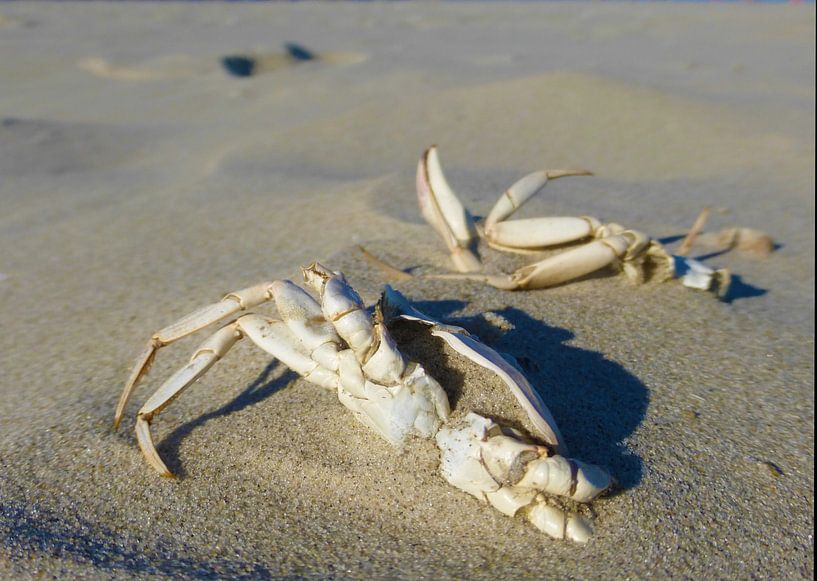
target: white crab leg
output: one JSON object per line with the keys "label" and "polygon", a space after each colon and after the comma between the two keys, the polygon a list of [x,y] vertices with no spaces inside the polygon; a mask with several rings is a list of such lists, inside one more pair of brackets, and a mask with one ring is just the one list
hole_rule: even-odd
{"label": "white crab leg", "polygon": [[337,332],[355,353],[360,361],[364,361],[374,342],[374,334],[371,319],[359,295],[342,277],[334,276],[327,280],[323,288],[322,300],[321,305],[323,314],[334,326]]}
{"label": "white crab leg", "polygon": [[600,239],[547,258],[535,263],[520,268],[510,275],[474,274],[451,274],[429,275],[428,279],[473,280],[482,282],[503,290],[541,289],[557,285],[594,272],[615,262],[626,254],[632,243],[627,234],[618,234]]}
{"label": "white crab leg", "polygon": [[460,272],[475,272],[481,270],[481,264],[478,258],[469,248],[474,236],[475,230],[472,218],[449,185],[442,170],[436,148],[432,145],[422,156],[418,164],[416,180],[418,199],[422,215],[444,240],[456,269]]}
{"label": "white crab leg", "polygon": [[519,289],[538,288],[544,288],[557,285],[594,272],[613,263],[619,258],[625,255],[631,242],[626,235],[621,234],[607,237],[561,253],[538,262],[521,268],[513,273],[512,278]]}
{"label": "white crab leg", "polygon": [[337,388],[338,375],[311,358],[309,354],[303,351],[303,345],[296,336],[283,321],[271,319],[255,314],[250,314],[242,317],[237,321],[241,331],[257,345],[278,359],[287,366],[310,382],[326,388],[333,389]]}
{"label": "white crab leg", "polygon": [[543,217],[499,222],[494,224],[486,224],[484,235],[487,240],[494,245],[513,250],[518,248],[523,249],[531,249],[548,247],[575,241],[594,236],[601,223],[593,217]]}
{"label": "white crab leg", "polygon": [[414,308],[402,294],[387,285],[383,291],[382,306],[387,315],[410,321],[418,322],[430,327],[433,335],[441,338],[453,349],[468,359],[496,374],[508,387],[527,414],[533,426],[535,434],[560,454],[568,454],[566,445],[553,416],[537,392],[523,375],[505,359],[494,350],[471,337],[466,330],[460,327],[442,324]]}
{"label": "white crab leg", "polygon": [[586,170],[576,169],[578,170],[543,170],[530,173],[519,180],[506,190],[497,201],[485,220],[486,229],[510,216],[534,195],[546,185],[549,180],[570,176],[586,176],[594,174]]}
{"label": "white crab leg", "polygon": [[254,314],[247,314],[219,330],[202,344],[194,353],[189,363],[169,378],[148,400],[137,414],[136,433],[140,447],[149,464],[163,476],[168,477],[173,476],[156,451],[149,429],[151,420],[193,383],[211,368],[242,336],[246,336],[259,346],[309,381],[324,387],[334,389],[338,384],[338,376],[298,349],[304,346],[283,321],[273,320]]}
{"label": "white crab leg", "polygon": [[288,281],[276,281],[271,288],[278,312],[291,331],[301,342],[309,353],[311,358],[318,362],[324,367],[333,371],[337,369],[338,363],[337,358],[340,342],[340,338],[335,331],[333,325],[324,318],[320,304],[302,288]]}
{"label": "white crab leg", "polygon": [[136,428],[137,440],[142,451],[149,464],[163,477],[174,476],[161,459],[156,450],[149,429],[151,420],[216,363],[242,337],[236,322],[222,328],[200,345],[191,358],[189,363],[170,377],[148,400],[137,414]]}
{"label": "white crab leg", "polygon": [[209,305],[199,309],[155,333],[138,357],[121,395],[115,411],[114,429],[118,429],[127,403],[140,379],[146,374],[154,359],[158,349],[239,312],[249,309],[268,301],[271,297],[269,289],[273,282],[265,282],[227,294],[220,302]]}
{"label": "white crab leg", "polygon": [[385,385],[395,385],[400,381],[406,371],[406,361],[383,323],[374,324],[375,347],[366,361],[362,363],[362,370],[365,376],[375,382]]}
{"label": "white crab leg", "polygon": [[441,166],[436,146],[432,146],[425,153],[420,162],[420,167],[425,169],[423,173],[427,178],[429,188],[433,195],[443,217],[457,241],[462,245],[467,245],[473,237],[474,231],[473,220],[447,181]]}

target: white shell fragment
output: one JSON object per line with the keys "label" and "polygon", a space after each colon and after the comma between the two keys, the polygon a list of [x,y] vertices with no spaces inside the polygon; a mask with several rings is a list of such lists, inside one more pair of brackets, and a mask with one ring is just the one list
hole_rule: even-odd
{"label": "white shell fragment", "polygon": [[710,291],[721,297],[725,297],[728,292],[731,281],[731,273],[726,269],[713,269],[697,260],[681,256],[673,255],[674,276],[681,279],[682,284],[686,287],[701,290]]}
{"label": "white shell fragment", "polygon": [[442,453],[440,469],[445,479],[452,485],[473,495],[482,501],[486,501],[485,492],[497,491],[500,487],[482,463],[480,443],[485,436],[487,430],[494,422],[470,412],[459,426],[442,428],[436,435],[436,442]]}
{"label": "white shell fragment", "polygon": [[404,378],[401,384],[394,386],[385,386],[366,380],[361,398],[346,390],[344,385],[339,385],[338,396],[341,403],[351,410],[357,419],[395,446],[402,445],[411,434],[430,439],[435,434],[449,413],[448,401],[442,388],[435,380],[426,374],[422,367],[417,365],[409,376]]}

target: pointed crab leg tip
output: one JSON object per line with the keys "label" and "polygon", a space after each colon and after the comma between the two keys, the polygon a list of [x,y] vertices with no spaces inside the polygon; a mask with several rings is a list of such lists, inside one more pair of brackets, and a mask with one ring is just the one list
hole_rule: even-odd
{"label": "pointed crab leg tip", "polygon": [[169,470],[160,457],[153,442],[150,430],[150,423],[144,416],[138,416],[137,419],[135,429],[138,443],[143,455],[150,466],[161,476],[165,478],[174,478],[173,473]]}
{"label": "pointed crab leg tip", "polygon": [[548,179],[556,179],[561,177],[578,176],[591,176],[595,175],[592,171],[584,169],[567,169],[565,170],[546,170],[545,173]]}

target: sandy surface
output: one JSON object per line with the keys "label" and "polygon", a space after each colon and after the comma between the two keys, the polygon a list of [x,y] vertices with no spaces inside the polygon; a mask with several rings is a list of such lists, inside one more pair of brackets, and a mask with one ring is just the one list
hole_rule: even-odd
{"label": "sandy surface", "polygon": [[[566,577],[810,577],[813,565],[814,139],[815,7],[807,6],[598,4],[300,5],[82,4],[0,4],[0,577],[80,576],[505,578]],[[781,246],[766,260],[733,251],[707,260],[739,274],[730,303],[670,283],[632,288],[621,277],[601,276],[544,292],[508,293],[470,284],[414,279],[396,286],[431,314],[465,326],[521,362],[555,415],[575,456],[610,467],[623,485],[618,494],[594,503],[596,536],[585,547],[552,541],[520,521],[505,517],[445,484],[437,475],[436,450],[425,442],[399,453],[356,424],[332,394],[299,380],[248,345],[241,345],[154,422],[160,451],[182,478],[167,482],[151,473],[136,448],[132,419],[138,406],[193,349],[199,336],[166,348],[130,407],[121,433],[111,430],[112,412],[131,362],[150,333],[228,291],[271,278],[294,276],[299,265],[318,258],[343,271],[371,302],[384,281],[354,250],[358,242],[399,266],[437,273],[449,267],[440,242],[420,219],[413,193],[414,163],[429,143],[438,143],[452,183],[479,215],[513,179],[537,167],[587,167],[597,176],[556,181],[525,210],[526,216],[591,214],[670,239],[683,233],[703,205],[712,206],[711,229],[743,225],[767,231]],[[472,386],[488,380],[444,352],[428,363],[443,376]],[[258,58],[254,77],[227,75],[220,59],[243,54]],[[491,267],[509,269],[519,261],[486,254]]]}

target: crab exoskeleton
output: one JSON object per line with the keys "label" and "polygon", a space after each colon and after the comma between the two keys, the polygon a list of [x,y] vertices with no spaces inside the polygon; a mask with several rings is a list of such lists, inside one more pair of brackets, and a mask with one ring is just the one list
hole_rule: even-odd
{"label": "crab exoskeleton", "polygon": [[[149,423],[187,387],[196,381],[239,340],[245,337],[312,383],[337,392],[339,400],[358,420],[396,447],[408,444],[413,437],[433,438],[441,452],[441,474],[450,483],[510,516],[524,514],[533,525],[553,537],[585,542],[591,534],[590,520],[563,507],[567,504],[587,503],[610,488],[613,480],[605,469],[569,458],[562,436],[545,404],[520,371],[496,352],[460,327],[444,325],[415,310],[401,294],[387,287],[372,316],[345,277],[316,263],[303,270],[305,285],[314,291],[318,299],[290,281],[271,281],[229,294],[219,302],[203,308],[154,334],[134,367],[115,411],[116,428],[134,388],[147,370],[158,349],[218,321],[227,322],[195,351],[189,363],[168,379],[139,410],[136,420],[136,437],[147,462],[162,476],[173,476],[155,449]],[[455,414],[459,419],[449,422],[451,411],[446,391],[419,364],[406,359],[393,339],[388,326],[403,321],[417,325],[445,341],[454,351],[499,376],[526,414],[530,435],[467,410]],[[272,299],[281,319],[274,319],[247,311]]]}
{"label": "crab exoskeleton", "polygon": [[[441,276],[479,280],[501,289],[514,290],[546,288],[568,282],[612,265],[620,267],[632,282],[641,283],[647,278],[662,280],[679,277],[686,287],[712,291],[722,298],[728,290],[730,277],[728,270],[715,270],[694,259],[669,254],[659,242],[638,231],[613,223],[604,224],[592,216],[568,217],[548,217],[507,220],[550,180],[568,176],[592,175],[587,170],[544,170],[531,173],[516,182],[502,194],[484,220],[478,224],[455,194],[443,173],[436,147],[432,146],[421,156],[417,171],[417,192],[422,215],[444,240],[455,268],[460,274]],[[521,268],[510,274],[486,274],[474,247],[479,236],[490,246],[498,250],[521,253],[532,253],[551,247],[585,241],[586,243]]]}

